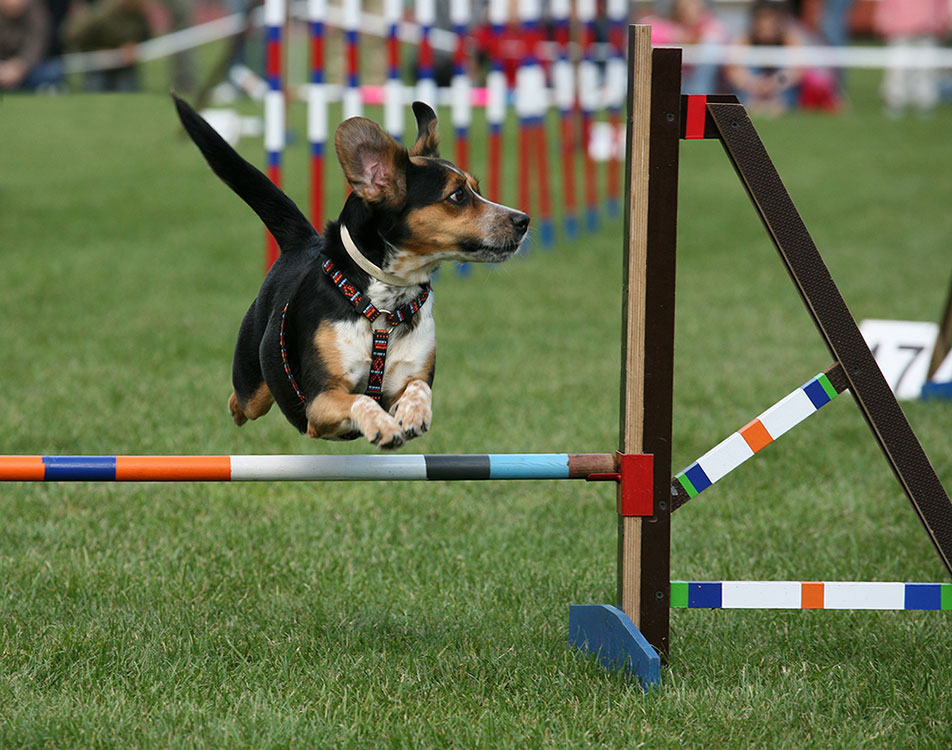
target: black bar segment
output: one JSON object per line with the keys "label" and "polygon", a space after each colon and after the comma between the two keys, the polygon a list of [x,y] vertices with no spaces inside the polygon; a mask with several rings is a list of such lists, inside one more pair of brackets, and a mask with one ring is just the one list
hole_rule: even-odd
{"label": "black bar segment", "polygon": [[488,455],[425,455],[426,474],[428,480],[484,480],[490,478],[490,460]]}

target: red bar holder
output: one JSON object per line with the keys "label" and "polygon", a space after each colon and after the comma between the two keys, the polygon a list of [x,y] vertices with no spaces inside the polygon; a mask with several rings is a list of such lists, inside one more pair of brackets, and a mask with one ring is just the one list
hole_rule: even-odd
{"label": "red bar holder", "polygon": [[654,515],[653,488],[653,479],[654,467],[652,454],[624,454],[616,451],[616,463],[620,471],[588,474],[587,481],[614,481],[620,485],[618,496],[617,511],[620,516],[638,516],[649,517]]}

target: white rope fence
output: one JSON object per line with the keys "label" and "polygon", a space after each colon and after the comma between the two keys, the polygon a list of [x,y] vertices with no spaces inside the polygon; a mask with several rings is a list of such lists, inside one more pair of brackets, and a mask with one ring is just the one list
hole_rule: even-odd
{"label": "white rope fence", "polygon": [[[755,46],[723,44],[682,45],[684,63],[694,65],[735,65],[783,68],[832,68],[952,70],[952,49],[944,48],[857,46],[843,47],[811,46]],[[136,56],[140,63],[155,60],[241,33],[246,23],[245,14],[237,13],[155,38],[136,45]],[[128,59],[118,49],[65,54],[63,60],[66,73],[78,73],[116,68],[128,64]],[[389,23],[384,16],[360,13],[360,29],[362,34],[383,38],[388,34]],[[456,33],[434,27],[430,32],[431,47],[451,54],[456,46]],[[422,33],[419,24],[403,21],[397,26],[400,41],[413,44],[419,43]],[[328,27],[343,28],[344,14],[340,8],[328,6],[325,23]],[[553,42],[540,45],[540,56],[549,60],[557,60],[559,46]],[[296,2],[292,8],[292,18],[307,21],[307,2]],[[595,58],[608,59],[611,47],[605,43],[594,47]],[[258,28],[263,24],[261,8],[256,8],[249,18],[252,26]],[[571,51],[574,60],[578,58],[578,49]]]}

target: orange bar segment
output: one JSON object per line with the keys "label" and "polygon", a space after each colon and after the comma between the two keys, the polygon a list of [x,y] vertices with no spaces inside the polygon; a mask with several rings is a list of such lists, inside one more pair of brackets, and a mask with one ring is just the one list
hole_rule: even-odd
{"label": "orange bar segment", "polygon": [[773,441],[773,439],[759,419],[755,419],[747,425],[739,430],[739,433],[744,439],[754,453],[758,452],[764,447]]}
{"label": "orange bar segment", "polygon": [[229,456],[116,456],[116,481],[228,481],[231,477],[231,464]]}
{"label": "orange bar segment", "polygon": [[811,583],[805,582],[801,584],[801,609],[824,609],[824,583]]}
{"label": "orange bar segment", "polygon": [[0,457],[0,481],[43,481],[45,477],[45,467],[41,456],[25,456],[9,455]]}

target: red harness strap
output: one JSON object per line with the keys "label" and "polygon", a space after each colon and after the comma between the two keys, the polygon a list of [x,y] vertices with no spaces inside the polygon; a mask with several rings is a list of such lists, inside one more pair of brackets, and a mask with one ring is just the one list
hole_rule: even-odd
{"label": "red harness strap", "polygon": [[[363,294],[337,270],[330,259],[325,259],[322,264],[322,269],[348,301],[352,303],[360,315],[368,319],[372,323],[382,314],[386,314],[387,321],[390,325],[390,329],[373,329],[373,341],[371,351],[371,361],[366,394],[377,402],[381,400],[389,336],[395,327],[410,320],[423,307],[430,293],[430,284],[423,284],[420,294],[412,301],[392,312],[378,308],[365,298]],[[287,353],[285,338],[285,325],[289,301],[282,311],[279,335],[279,340],[282,363],[290,384],[301,402],[307,404],[307,399],[292,373]]]}

